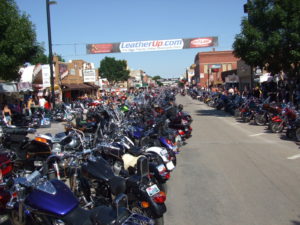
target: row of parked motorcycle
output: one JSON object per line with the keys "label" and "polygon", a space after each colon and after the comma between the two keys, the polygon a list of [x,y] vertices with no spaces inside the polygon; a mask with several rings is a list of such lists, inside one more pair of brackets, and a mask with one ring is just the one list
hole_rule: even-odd
{"label": "row of parked motorcycle", "polygon": [[[82,115],[86,107],[93,103],[91,102],[76,101],[71,104],[62,103],[58,105],[52,110],[45,110],[47,109],[37,107],[31,108],[30,113],[28,110],[24,113],[20,113],[14,112],[12,115],[12,125],[19,126],[27,126],[33,128],[50,128],[52,122],[63,122],[61,121],[69,122],[75,119],[77,115]],[[4,123],[3,118],[1,121],[2,125]]]}
{"label": "row of parked motorcycle", "polygon": [[252,97],[243,97],[239,95],[225,95],[221,93],[207,92],[203,91],[191,90],[188,93],[192,98],[197,100],[202,101],[208,105],[208,106],[216,108],[218,110],[223,110],[239,119],[243,122],[252,123],[256,125],[262,126],[266,126],[271,132],[276,133],[285,133],[287,138],[295,141],[300,142],[300,121],[299,112],[293,104],[289,103],[281,103],[271,102],[269,96],[267,99],[263,99]]}
{"label": "row of parked motorcycle", "polygon": [[34,139],[26,136],[37,131],[33,128],[10,126],[0,126],[0,223],[9,223],[15,225],[35,224],[70,225],[146,225],[151,224],[160,225],[164,224],[164,215],[167,210],[165,203],[168,191],[167,184],[177,164],[177,157],[181,147],[191,135],[192,130],[191,126],[192,120],[191,116],[183,110],[183,106],[174,104],[175,100],[176,90],[165,89],[152,93],[143,93],[136,97],[133,101],[120,104],[110,103],[109,105],[95,102],[87,110],[85,121],[81,115],[76,117],[74,123],[66,123],[62,132],[55,134],[36,134]]}

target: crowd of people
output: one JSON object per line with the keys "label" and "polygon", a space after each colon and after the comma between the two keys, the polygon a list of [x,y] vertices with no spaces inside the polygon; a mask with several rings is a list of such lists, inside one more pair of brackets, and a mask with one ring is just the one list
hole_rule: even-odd
{"label": "crowd of people", "polygon": [[[275,83],[277,82],[267,82],[265,83],[257,84],[251,89],[245,85],[243,89],[239,89],[238,85],[231,86],[227,87],[226,86],[214,87],[210,88],[208,91],[221,93],[225,95],[240,95],[243,97],[253,97],[265,99],[269,97],[271,102],[284,103],[291,102],[295,105],[300,105],[300,82],[296,82],[296,83],[290,86],[285,83],[281,82]],[[196,87],[193,87],[195,90],[200,89]]]}
{"label": "crowd of people", "polygon": [[[52,108],[51,100],[49,96],[39,96],[33,94],[22,97],[24,98],[17,98],[13,100],[4,98],[1,104],[2,117],[5,122],[10,125],[12,120],[12,114],[21,114],[31,116],[36,108],[40,108],[46,110],[51,110]],[[144,91],[143,87],[139,89],[131,88],[130,89],[117,91],[113,90],[99,90],[97,95],[89,95],[85,94],[81,96],[80,95],[77,99],[73,99],[73,101],[78,100],[92,100],[109,101],[113,102],[120,101],[124,100],[124,97],[129,99],[135,96]],[[59,105],[65,102],[56,99],[55,104]],[[148,90],[151,91],[151,89]]]}

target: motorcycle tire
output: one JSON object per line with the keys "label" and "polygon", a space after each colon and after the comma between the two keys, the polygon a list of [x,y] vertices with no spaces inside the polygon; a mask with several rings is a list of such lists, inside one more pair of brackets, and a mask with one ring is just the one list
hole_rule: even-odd
{"label": "motorcycle tire", "polygon": [[273,124],[273,121],[269,121],[268,126],[268,128],[270,131]]}
{"label": "motorcycle tire", "polygon": [[242,115],[241,114],[239,109],[235,109],[234,112],[234,117],[238,118]]}
{"label": "motorcycle tire", "polygon": [[271,131],[274,133],[278,133],[282,132],[283,128],[282,124],[281,126],[280,123],[273,123],[271,127]]}
{"label": "motorcycle tire", "polygon": [[248,123],[250,122],[250,117],[246,116],[243,116],[242,119],[243,122]]}
{"label": "motorcycle tire", "polygon": [[[293,139],[295,136],[294,131],[290,129],[287,129],[286,133],[286,137],[289,139]],[[299,139],[300,137],[300,130],[299,132]]]}
{"label": "motorcycle tire", "polygon": [[264,116],[265,115],[255,115],[254,118],[254,123],[257,125],[261,126],[266,124],[266,120]]}
{"label": "motorcycle tire", "polygon": [[151,211],[148,209],[144,209],[139,206],[138,207],[139,203],[134,202],[132,206],[130,206],[131,211],[135,213],[140,214],[153,219],[154,220],[154,224],[157,225],[164,225],[164,218],[163,216],[158,218],[153,218]]}
{"label": "motorcycle tire", "polygon": [[297,128],[295,132],[296,139],[299,143],[300,141],[300,128]]}
{"label": "motorcycle tire", "polygon": [[68,122],[72,122],[70,121],[74,120],[75,117],[74,114],[68,114],[66,117],[66,121]]}
{"label": "motorcycle tire", "polygon": [[161,218],[157,218],[153,221],[155,221],[155,225],[164,225],[164,217],[159,217]]}

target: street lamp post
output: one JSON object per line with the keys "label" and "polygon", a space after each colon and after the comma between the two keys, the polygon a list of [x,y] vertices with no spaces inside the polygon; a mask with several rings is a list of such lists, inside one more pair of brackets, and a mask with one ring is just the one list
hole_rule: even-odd
{"label": "street lamp post", "polygon": [[53,108],[55,107],[55,97],[54,84],[53,67],[53,59],[52,46],[51,31],[50,14],[50,4],[54,4],[57,2],[46,0],[46,4],[47,18],[48,36],[49,54],[49,58],[50,74],[51,92],[51,100]]}

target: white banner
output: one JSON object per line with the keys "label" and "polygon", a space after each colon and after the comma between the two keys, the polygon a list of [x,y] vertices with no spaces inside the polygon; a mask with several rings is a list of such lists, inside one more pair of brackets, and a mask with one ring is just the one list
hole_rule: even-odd
{"label": "white banner", "polygon": [[163,40],[147,41],[124,42],[121,42],[119,48],[120,48],[120,52],[135,52],[150,51],[169,50],[183,49],[184,43],[182,39],[171,39],[167,40]]}
{"label": "white banner", "polygon": [[93,70],[83,70],[84,83],[85,82],[95,82],[96,80],[96,71],[92,69]]}
{"label": "white banner", "polygon": [[50,66],[48,65],[42,65],[42,76],[43,84],[43,88],[46,88],[51,86],[50,79]]}

